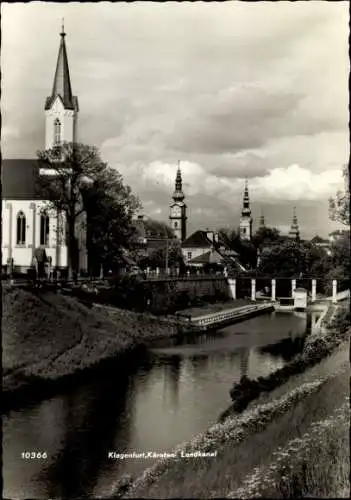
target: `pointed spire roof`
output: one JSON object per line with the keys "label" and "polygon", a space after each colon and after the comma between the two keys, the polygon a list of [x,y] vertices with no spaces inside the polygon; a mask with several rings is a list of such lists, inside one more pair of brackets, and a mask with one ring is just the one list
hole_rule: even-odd
{"label": "pointed spire roof", "polygon": [[64,30],[64,26],[62,21],[62,27],[60,35],[60,43],[56,66],[51,96],[47,98],[46,102],[45,109],[49,109],[58,95],[61,99],[65,109],[70,109],[78,111],[78,102],[77,97],[73,96],[72,92],[69,68],[67,54],[65,39],[66,34]]}
{"label": "pointed spire roof", "polygon": [[299,239],[300,233],[298,221],[296,213],[296,207],[293,207],[293,215],[291,227],[289,233],[289,237],[292,238]]}
{"label": "pointed spire roof", "polygon": [[175,190],[172,197],[174,201],[183,201],[185,196],[182,190],[182,178],[180,166],[180,161],[178,161],[178,165],[175,183]]}
{"label": "pointed spire roof", "polygon": [[242,216],[251,216],[251,212],[249,196],[248,187],[248,181],[246,177],[245,182],[243,201]]}

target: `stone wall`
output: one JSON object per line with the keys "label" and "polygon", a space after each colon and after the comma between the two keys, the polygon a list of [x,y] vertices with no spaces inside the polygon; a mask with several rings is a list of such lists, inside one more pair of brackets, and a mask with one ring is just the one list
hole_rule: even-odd
{"label": "stone wall", "polygon": [[192,277],[190,278],[169,279],[159,280],[151,280],[147,282],[150,294],[150,309],[156,311],[160,311],[169,307],[177,298],[184,297],[184,302],[188,299],[191,301],[197,298],[202,298],[206,299],[219,297],[224,298],[230,298],[227,280],[223,277]]}

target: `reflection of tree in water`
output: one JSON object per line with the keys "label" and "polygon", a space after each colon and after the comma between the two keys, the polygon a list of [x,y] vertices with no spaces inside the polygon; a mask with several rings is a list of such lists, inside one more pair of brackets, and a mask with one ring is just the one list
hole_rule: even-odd
{"label": "reflection of tree in water", "polygon": [[242,348],[241,347],[238,351],[240,356],[240,379],[247,378],[247,377],[249,366],[250,349],[246,347]]}
{"label": "reflection of tree in water", "polygon": [[179,401],[179,383],[181,371],[182,358],[178,355],[175,355],[168,358],[168,363],[165,367],[164,382],[164,389],[167,394],[167,386],[169,387],[169,391],[171,398],[173,408],[177,408]]}
{"label": "reflection of tree in water", "polygon": [[65,395],[64,400],[66,411],[65,426],[67,430],[65,444],[61,453],[55,462],[41,472],[48,483],[48,493],[49,497],[82,498],[89,496],[101,474],[101,469],[116,467],[116,463],[108,459],[108,452],[115,449],[116,431],[118,435],[118,448],[121,452],[128,447],[133,416],[131,412],[133,405],[128,403],[128,396],[133,393],[130,386],[138,365],[134,363],[120,369],[110,368],[99,374],[98,379]]}
{"label": "reflection of tree in water", "polygon": [[286,361],[291,361],[294,357],[302,352],[305,342],[307,336],[298,336],[294,338],[291,337],[283,339],[276,343],[262,347],[258,348],[261,353],[267,353],[275,357],[279,357]]}

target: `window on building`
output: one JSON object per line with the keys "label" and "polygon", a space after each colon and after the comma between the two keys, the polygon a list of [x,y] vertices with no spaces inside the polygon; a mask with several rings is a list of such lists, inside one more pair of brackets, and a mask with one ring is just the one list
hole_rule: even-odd
{"label": "window on building", "polygon": [[243,234],[246,234],[246,228],[245,227],[243,228],[242,229]]}
{"label": "window on building", "polygon": [[59,119],[55,119],[54,124],[54,145],[57,145],[61,143],[61,123]]}
{"label": "window on building", "polygon": [[23,212],[21,211],[20,211],[17,216],[17,237],[16,242],[17,240],[17,245],[21,245],[25,244],[26,236],[26,218]]}
{"label": "window on building", "polygon": [[49,242],[49,217],[47,213],[43,212],[40,217],[40,245],[43,245],[48,246]]}
{"label": "window on building", "polygon": [[187,254],[189,261],[192,257],[192,252],[188,252],[188,254]]}
{"label": "window on building", "polygon": [[178,223],[176,220],[174,223],[174,227],[175,229],[178,228]]}

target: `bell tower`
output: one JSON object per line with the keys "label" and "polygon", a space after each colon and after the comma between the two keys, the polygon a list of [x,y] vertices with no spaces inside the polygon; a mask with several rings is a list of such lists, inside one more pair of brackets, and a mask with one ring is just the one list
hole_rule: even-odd
{"label": "bell tower", "polygon": [[72,94],[71,84],[65,39],[66,35],[63,22],[60,35],[60,43],[51,95],[46,98],[45,107],[46,122],[45,143],[45,149],[50,149],[63,142],[77,142],[77,118],[79,109],[78,104],[78,98]]}
{"label": "bell tower", "polygon": [[252,236],[252,221],[250,203],[249,199],[248,186],[248,182],[246,178],[245,184],[242,213],[240,219],[240,240],[251,240]]}
{"label": "bell tower", "polygon": [[177,171],[175,184],[175,188],[170,205],[170,215],[169,217],[171,226],[175,235],[180,241],[184,241],[186,238],[186,220],[187,222],[186,210],[187,208],[184,202],[185,197],[182,188],[182,178],[180,166],[180,162],[178,162],[178,167]]}
{"label": "bell tower", "polygon": [[298,221],[296,213],[296,207],[293,207],[293,215],[292,222],[289,233],[288,234],[289,238],[299,241],[300,237],[300,233]]}

